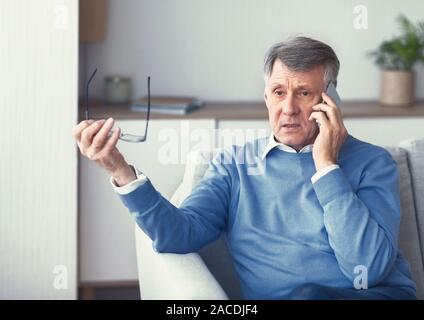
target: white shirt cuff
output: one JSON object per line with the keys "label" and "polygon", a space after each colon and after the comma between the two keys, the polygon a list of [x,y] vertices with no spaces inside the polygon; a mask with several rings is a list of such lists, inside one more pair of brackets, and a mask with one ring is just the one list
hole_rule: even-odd
{"label": "white shirt cuff", "polygon": [[118,194],[125,195],[130,193],[137,189],[140,186],[144,184],[148,180],[146,176],[143,173],[133,166],[131,166],[134,170],[136,173],[137,179],[123,186],[119,187],[113,179],[111,176],[110,181],[110,182],[115,190]]}
{"label": "white shirt cuff", "polygon": [[333,165],[330,165],[321,169],[314,174],[311,178],[311,182],[314,183],[319,180],[319,179],[333,170],[339,168],[339,165],[335,164],[331,164]]}

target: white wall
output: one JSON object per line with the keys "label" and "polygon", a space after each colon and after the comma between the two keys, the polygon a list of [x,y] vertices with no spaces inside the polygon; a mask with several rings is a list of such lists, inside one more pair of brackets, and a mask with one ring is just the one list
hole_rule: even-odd
{"label": "white wall", "polygon": [[[144,96],[146,88],[145,79],[149,73],[152,77],[152,92],[158,94],[196,95],[207,100],[261,100],[263,90],[262,67],[264,53],[272,44],[289,36],[300,35],[315,37],[330,44],[335,50],[341,62],[339,91],[343,99],[377,99],[379,87],[379,70],[364,54],[373,49],[383,40],[397,34],[398,28],[395,18],[401,11],[413,21],[424,19],[424,0],[375,0],[371,1],[341,0],[265,0],[109,0],[108,38],[102,43],[88,45],[88,66],[90,71],[97,65],[100,69],[93,92],[96,96],[102,93],[103,76],[113,74],[129,75],[134,79],[135,97]],[[364,3],[368,10],[368,30],[358,30],[353,27],[354,7]],[[424,99],[424,69],[420,67],[421,73],[418,77],[417,96]]]}
{"label": "white wall", "polygon": [[39,1],[17,0],[0,0],[0,110],[1,146],[0,175],[0,299],[75,299],[77,290],[76,284],[77,274],[77,159],[76,148],[71,135],[71,130],[77,119],[77,104],[78,2],[73,0],[47,0]]}

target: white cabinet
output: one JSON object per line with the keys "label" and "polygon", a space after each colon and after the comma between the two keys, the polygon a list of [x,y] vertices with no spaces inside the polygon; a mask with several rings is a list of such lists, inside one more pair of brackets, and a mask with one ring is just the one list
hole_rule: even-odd
{"label": "white cabinet", "polygon": [[424,138],[424,117],[410,118],[401,117],[397,118],[348,118],[344,120],[345,125],[349,133],[353,136],[361,140],[382,146],[396,146],[402,141],[408,139]]}
{"label": "white cabinet", "polygon": [[[86,158],[80,157],[80,185],[79,189],[80,209],[79,221],[80,233],[79,249],[80,267],[80,283],[137,280],[137,275],[134,236],[134,223],[128,211],[123,205],[111,185],[107,173]],[[154,120],[150,122],[147,142],[137,144],[133,144],[120,141],[118,147],[129,163],[133,164],[148,176],[156,188],[164,197],[169,198],[176,189],[182,178],[186,154],[199,143],[199,137],[212,134],[215,123],[213,119],[184,121],[172,120]],[[116,122],[124,133],[140,134],[144,133],[144,121],[126,120]]]}

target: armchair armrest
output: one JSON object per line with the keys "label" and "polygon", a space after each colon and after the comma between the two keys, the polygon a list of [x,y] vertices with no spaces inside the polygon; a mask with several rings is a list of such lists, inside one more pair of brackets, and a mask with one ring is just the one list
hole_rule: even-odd
{"label": "armchair armrest", "polygon": [[161,253],[156,252],[153,248],[151,239],[135,224],[135,228],[137,259],[141,298],[147,300],[153,299],[188,300],[227,300],[228,298],[226,294],[208,269],[200,256],[196,253],[183,254]]}

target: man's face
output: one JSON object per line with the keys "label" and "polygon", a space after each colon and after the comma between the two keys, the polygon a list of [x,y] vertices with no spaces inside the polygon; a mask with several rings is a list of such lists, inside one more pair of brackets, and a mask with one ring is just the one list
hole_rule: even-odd
{"label": "man's face", "polygon": [[267,82],[264,95],[265,101],[268,111],[270,124],[276,139],[280,142],[290,146],[298,151],[306,145],[313,144],[319,131],[318,127],[315,121],[307,120],[313,111],[312,107],[321,102],[321,94],[324,90],[324,74],[325,70],[323,66],[318,66],[308,71],[302,72],[289,70],[278,58],[273,65],[272,73]]}

